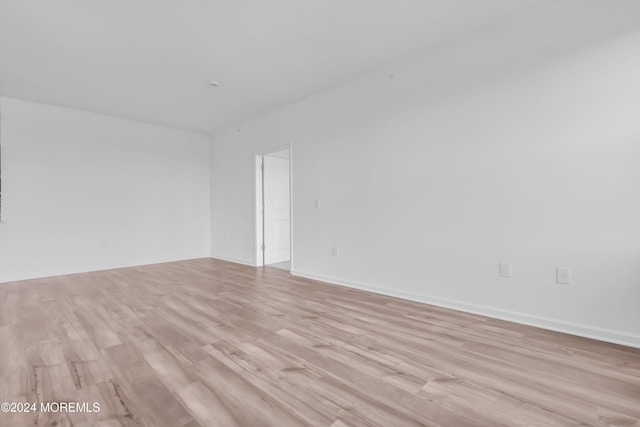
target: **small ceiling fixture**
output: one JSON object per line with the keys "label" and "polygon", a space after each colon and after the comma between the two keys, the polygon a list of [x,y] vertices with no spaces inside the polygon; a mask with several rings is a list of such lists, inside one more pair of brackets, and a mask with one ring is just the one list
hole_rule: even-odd
{"label": "small ceiling fixture", "polygon": [[212,87],[219,87],[219,85],[220,85],[218,81],[212,80],[210,81],[209,81],[208,85]]}

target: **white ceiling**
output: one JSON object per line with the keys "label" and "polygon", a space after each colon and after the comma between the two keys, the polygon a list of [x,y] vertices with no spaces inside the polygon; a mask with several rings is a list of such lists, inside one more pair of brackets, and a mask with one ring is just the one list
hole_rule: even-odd
{"label": "white ceiling", "polygon": [[[636,0],[229,0],[54,0],[0,0],[0,95],[74,108],[146,122],[210,133],[317,92],[445,41],[469,35],[482,28],[515,19],[539,8],[565,4],[633,5]],[[210,79],[220,81],[220,87],[213,88],[206,85]]]}

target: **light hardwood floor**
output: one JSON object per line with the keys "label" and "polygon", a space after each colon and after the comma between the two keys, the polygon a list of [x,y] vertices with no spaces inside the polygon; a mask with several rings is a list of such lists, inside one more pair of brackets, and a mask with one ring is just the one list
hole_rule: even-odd
{"label": "light hardwood floor", "polygon": [[640,350],[590,340],[289,276],[288,272],[267,268],[258,269],[216,260],[203,259],[4,284],[0,285],[0,402],[99,402],[100,413],[0,413],[0,427],[37,426],[334,426],[549,426],[564,425],[625,426],[640,425]]}

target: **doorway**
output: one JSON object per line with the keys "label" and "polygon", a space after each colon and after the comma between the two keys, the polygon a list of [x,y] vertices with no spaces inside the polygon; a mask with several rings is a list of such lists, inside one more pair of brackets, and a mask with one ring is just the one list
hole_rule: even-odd
{"label": "doorway", "polygon": [[258,216],[258,235],[259,239],[257,256],[259,265],[268,266],[290,271],[291,267],[291,209],[290,196],[291,192],[290,167],[290,151],[288,148],[266,153],[257,157],[257,163],[259,167],[258,180]]}

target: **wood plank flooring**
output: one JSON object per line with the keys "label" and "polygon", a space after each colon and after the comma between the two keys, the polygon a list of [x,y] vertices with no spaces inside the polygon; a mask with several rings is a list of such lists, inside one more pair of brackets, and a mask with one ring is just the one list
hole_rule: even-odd
{"label": "wood plank flooring", "polygon": [[209,259],[204,259],[0,284],[0,402],[52,403],[59,402],[99,403],[100,412],[0,413],[0,427],[39,426],[329,426],[333,427],[364,426],[640,426],[640,350],[619,346],[294,277],[282,270],[250,267]]}

